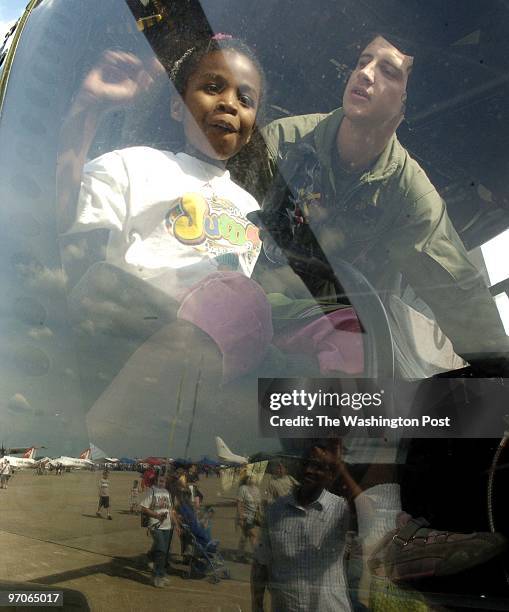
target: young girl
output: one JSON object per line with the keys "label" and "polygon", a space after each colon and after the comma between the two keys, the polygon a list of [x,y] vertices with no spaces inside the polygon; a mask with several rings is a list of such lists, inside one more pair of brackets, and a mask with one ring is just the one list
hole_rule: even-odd
{"label": "young girl", "polygon": [[[166,296],[166,309],[176,314],[186,293],[213,273],[235,270],[244,278],[249,277],[259,254],[261,244],[256,226],[247,220],[247,214],[259,208],[255,199],[231,180],[226,163],[250,141],[263,96],[264,74],[252,50],[241,41],[221,35],[192,47],[169,70],[176,92],[171,102],[170,115],[182,127],[182,149],[176,153],[145,147],[131,147],[107,153],[82,167],[104,111],[116,106],[125,106],[148,89],[162,68],[155,58],[150,66],[131,54],[119,51],[107,51],[85,78],[62,128],[58,173],[59,226],[67,234],[101,228],[109,231],[105,258],[111,271],[105,284],[112,290],[119,279],[127,285],[133,276],[149,284],[144,290]],[[224,316],[228,293],[244,293],[246,301],[255,305],[259,302],[268,327],[260,333],[257,321],[246,326],[256,326],[252,350],[240,360],[233,358],[228,366],[246,371],[262,359],[271,336],[270,309],[260,288],[252,282],[246,287],[236,274],[231,278],[225,272],[212,288],[223,295],[223,304],[218,307]],[[94,322],[95,331],[111,333],[111,329],[100,329],[101,314],[109,324],[108,313],[97,308],[86,317]],[[182,307],[179,317],[195,324],[197,315],[192,307]],[[94,306],[92,297],[80,290],[78,302]],[[199,326],[217,341],[207,323]],[[122,302],[117,310],[125,309],[129,316],[129,305]]]}
{"label": "young girl", "polygon": [[138,480],[134,480],[129,496],[129,504],[130,512],[133,513],[138,510],[138,502],[140,490]]}
{"label": "young girl", "polygon": [[[172,68],[170,73],[177,92],[171,102],[171,117],[182,126],[183,141],[181,150],[176,153],[145,147],[131,147],[105,154],[81,167],[104,109],[127,104],[148,88],[153,79],[145,65],[133,55],[118,51],[107,51],[85,79],[63,128],[61,141],[63,152],[59,159],[60,228],[72,233],[100,228],[109,230],[106,261],[160,289],[179,302],[187,289],[213,272],[226,268],[250,275],[260,250],[259,230],[245,218],[248,213],[259,208],[256,200],[231,180],[225,165],[251,138],[262,97],[263,79],[261,68],[251,50],[243,42],[223,36],[218,39],[203,41],[187,51]],[[76,184],[76,176],[81,176],[81,185]]]}
{"label": "young girl", "polygon": [[[85,78],[62,129],[58,181],[61,230],[70,234],[99,228],[109,230],[105,259],[113,272],[103,284],[107,297],[87,291],[86,279],[81,280],[69,302],[90,308],[79,325],[80,333],[120,339],[107,353],[114,354],[124,335],[130,340],[142,336],[143,315],[134,320],[125,288],[134,276],[144,281],[141,295],[154,291],[174,310],[170,321],[139,346],[92,407],[87,418],[91,440],[115,447],[122,436],[129,436],[134,446],[150,435],[167,441],[167,428],[160,423],[176,410],[173,403],[180,382],[193,368],[193,359],[201,376],[200,388],[204,395],[207,380],[230,380],[252,370],[263,360],[272,337],[270,307],[262,289],[249,278],[261,248],[257,228],[247,220],[247,213],[259,209],[255,199],[232,181],[225,164],[250,141],[263,96],[264,80],[262,69],[251,50],[240,41],[224,36],[196,44],[172,67],[170,75],[177,90],[168,112],[181,127],[183,142],[177,153],[145,147],[132,147],[108,153],[82,166],[104,110],[126,104],[149,88],[161,64],[149,67],[131,54],[108,50]],[[121,325],[118,331],[108,328],[109,315]],[[99,328],[102,314],[108,319],[105,329]]]}

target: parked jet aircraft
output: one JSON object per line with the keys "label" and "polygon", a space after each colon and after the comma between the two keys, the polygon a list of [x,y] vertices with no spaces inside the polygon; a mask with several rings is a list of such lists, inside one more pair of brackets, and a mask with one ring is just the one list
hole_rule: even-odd
{"label": "parked jet aircraft", "polygon": [[65,468],[73,468],[77,469],[88,468],[94,466],[94,462],[90,460],[91,453],[91,449],[89,447],[80,454],[79,458],[64,456],[58,458],[51,461],[51,465],[55,466],[58,464],[62,465]]}
{"label": "parked jet aircraft", "polygon": [[31,447],[24,453],[22,457],[17,457],[13,455],[7,455],[3,457],[4,460],[8,460],[11,466],[15,469],[34,468],[37,466],[38,462],[35,458],[36,452],[36,447]]}

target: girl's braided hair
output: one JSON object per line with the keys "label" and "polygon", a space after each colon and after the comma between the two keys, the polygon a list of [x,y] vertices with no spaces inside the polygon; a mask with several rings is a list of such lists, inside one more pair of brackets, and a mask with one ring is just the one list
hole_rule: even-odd
{"label": "girl's braided hair", "polygon": [[[186,50],[176,62],[165,61],[164,56],[160,58],[170,77],[179,96],[184,96],[189,79],[197,68],[203,58],[210,53],[217,51],[235,51],[247,57],[253,64],[259,73],[261,82],[260,97],[257,113],[257,126],[264,121],[264,99],[266,88],[266,80],[264,71],[253,50],[243,41],[224,34],[217,34],[213,37],[202,38],[191,47]],[[261,168],[268,165],[266,148],[262,137],[256,125],[250,142],[228,162],[228,167],[234,180],[260,200],[264,193],[257,188],[259,183],[258,176]]]}
{"label": "girl's braided hair", "polygon": [[203,58],[210,53],[217,51],[224,51],[233,50],[247,57],[257,69],[261,79],[261,97],[259,107],[260,108],[266,83],[264,71],[253,50],[243,41],[224,34],[217,34],[211,38],[198,41],[194,46],[190,48],[170,67],[165,66],[174,85],[176,90],[180,95],[184,95],[189,79],[195,71]]}

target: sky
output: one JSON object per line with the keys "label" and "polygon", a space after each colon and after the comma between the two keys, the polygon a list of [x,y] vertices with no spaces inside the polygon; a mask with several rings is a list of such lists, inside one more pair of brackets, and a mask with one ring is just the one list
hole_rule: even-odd
{"label": "sky", "polygon": [[[53,455],[80,453],[89,440],[84,415],[90,409],[89,429],[96,434],[90,439],[111,456],[161,454],[169,447],[169,435],[176,412],[176,397],[181,378],[185,380],[171,455],[183,455],[193,411],[197,415],[190,454],[196,456],[206,453],[214,456],[214,436],[220,434],[235,453],[248,454],[261,449],[255,437],[256,422],[248,422],[246,415],[256,415],[256,406],[251,403],[256,394],[256,385],[249,388],[234,387],[220,398],[212,390],[214,381],[203,371],[189,366],[185,375],[176,366],[161,368],[162,359],[153,359],[162,352],[161,343],[146,347],[130,360],[123,374],[119,372],[126,359],[141,344],[140,333],[142,326],[148,326],[144,304],[133,299],[121,300],[111,298],[112,282],[103,282],[103,292],[82,294],[81,301],[87,300],[85,315],[78,325],[72,323],[65,301],[78,298],[55,250],[55,238],[41,219],[51,217],[50,202],[38,202],[27,205],[30,189],[18,190],[18,174],[2,189],[13,190],[9,195],[18,211],[9,218],[11,224],[0,244],[9,257],[0,257],[0,274],[4,296],[0,310],[0,443],[19,445],[46,444],[45,453]],[[482,250],[492,285],[509,275],[506,234],[486,244]],[[97,260],[83,237],[62,247],[62,260],[66,270]],[[42,162],[28,135],[34,124],[28,122],[22,131],[16,122],[11,136],[16,153],[31,161]],[[27,0],[0,0],[0,34],[22,13]],[[45,110],[38,73],[27,71],[26,78],[42,118]],[[496,300],[509,332],[509,297],[500,295]],[[175,357],[182,365],[184,351]],[[200,390],[198,401],[194,399],[198,385]]]}
{"label": "sky", "polygon": [[20,17],[28,1],[29,0],[0,0],[0,38],[3,42],[4,35],[14,21]]}

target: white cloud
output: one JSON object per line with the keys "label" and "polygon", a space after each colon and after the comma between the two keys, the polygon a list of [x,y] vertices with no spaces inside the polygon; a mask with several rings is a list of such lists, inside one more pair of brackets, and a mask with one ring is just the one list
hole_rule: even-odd
{"label": "white cloud", "polygon": [[95,295],[91,297],[85,296],[81,298],[77,311],[82,317],[76,325],[80,332],[92,336],[102,333],[128,339],[132,339],[145,332],[145,329],[149,327],[150,323],[144,324],[144,317],[146,313],[146,307],[142,300],[129,300],[130,296],[129,292],[123,292],[119,288],[113,296],[116,301],[109,299],[98,299]]}
{"label": "white cloud", "polygon": [[96,330],[96,329],[95,325],[93,321],[89,319],[88,319],[81,321],[78,326],[79,329],[83,332],[87,334],[94,335]]}
{"label": "white cloud", "polygon": [[30,329],[28,333],[29,336],[35,339],[39,339],[52,337],[53,336],[53,332],[46,326],[36,327]]}
{"label": "white cloud", "polygon": [[4,38],[8,31],[14,24],[16,20],[0,20],[0,46],[3,42]]}
{"label": "white cloud", "polygon": [[51,291],[56,290],[64,290],[67,284],[68,278],[64,270],[59,268],[55,269],[44,267],[39,274],[34,276],[29,283],[34,289],[47,290]]}
{"label": "white cloud", "polygon": [[8,407],[12,412],[17,413],[22,413],[31,412],[32,410],[30,403],[27,400],[21,393],[16,393],[9,399],[8,403]]}
{"label": "white cloud", "polygon": [[64,258],[68,259],[72,259],[81,260],[85,258],[87,250],[87,245],[85,240],[83,240],[74,244],[70,244],[65,247],[63,251]]}
{"label": "white cloud", "polygon": [[42,265],[33,258],[22,256],[15,264],[16,269],[29,287],[41,291],[49,292],[62,291],[66,288],[68,280],[67,273],[61,268],[52,269]]}

